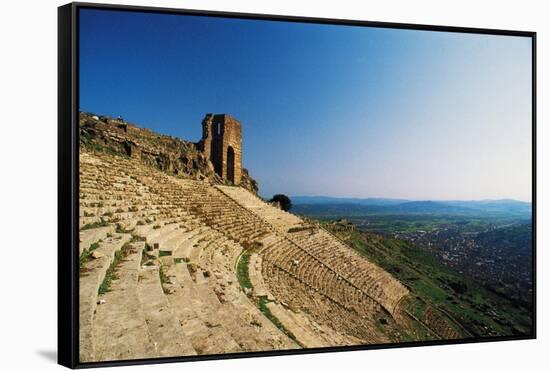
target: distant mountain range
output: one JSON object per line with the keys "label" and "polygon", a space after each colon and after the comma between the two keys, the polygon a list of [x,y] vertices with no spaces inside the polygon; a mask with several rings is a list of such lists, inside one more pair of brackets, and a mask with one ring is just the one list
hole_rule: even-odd
{"label": "distant mountain range", "polygon": [[325,196],[294,196],[290,198],[294,204],[345,204],[368,205],[394,205],[409,202],[409,200],[403,199],[381,198],[344,198]]}
{"label": "distant mountain range", "polygon": [[454,200],[444,201],[414,201],[403,199],[369,198],[343,198],[323,196],[296,196],[291,197],[294,211],[299,213],[314,214],[318,212],[336,214],[346,214],[357,215],[383,212],[388,213],[426,213],[449,214],[474,214],[478,213],[489,214],[501,214],[524,216],[528,217],[531,213],[532,207],[531,203],[509,199],[493,200],[459,201]]}

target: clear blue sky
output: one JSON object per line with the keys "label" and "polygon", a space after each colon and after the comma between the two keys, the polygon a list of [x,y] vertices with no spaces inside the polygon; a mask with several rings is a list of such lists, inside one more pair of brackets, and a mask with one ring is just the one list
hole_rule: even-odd
{"label": "clear blue sky", "polygon": [[510,198],[531,201],[531,47],[529,38],[275,22],[82,9],[80,35],[80,110],[115,116],[121,115],[127,120],[156,131],[194,141],[200,140],[201,121],[205,113],[230,113],[243,123],[243,164],[259,182],[261,194],[315,195],[423,199],[487,199]]}

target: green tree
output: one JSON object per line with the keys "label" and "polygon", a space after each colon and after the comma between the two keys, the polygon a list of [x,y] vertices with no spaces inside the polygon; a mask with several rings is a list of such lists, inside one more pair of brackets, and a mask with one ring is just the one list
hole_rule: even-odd
{"label": "green tree", "polygon": [[285,211],[289,211],[292,207],[292,203],[289,197],[283,194],[275,194],[269,202],[273,203],[277,203],[280,205],[281,209]]}

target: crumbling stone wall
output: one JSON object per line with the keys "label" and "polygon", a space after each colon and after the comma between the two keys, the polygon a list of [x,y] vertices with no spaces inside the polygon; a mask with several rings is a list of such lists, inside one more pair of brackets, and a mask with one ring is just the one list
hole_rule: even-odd
{"label": "crumbling stone wall", "polygon": [[210,159],[215,171],[223,180],[236,185],[241,184],[242,172],[242,130],[241,123],[229,115],[225,114],[207,114],[202,122],[202,139],[199,145],[203,152],[206,158]]}
{"label": "crumbling stone wall", "polygon": [[[198,143],[186,141],[175,137],[160,134],[148,129],[139,127],[120,118],[114,119],[108,116],[96,115],[92,113],[80,112],[79,123],[81,149],[105,152],[116,155],[126,156],[175,175],[198,180],[205,180],[218,184],[231,182],[257,194],[258,190],[258,184],[242,166],[242,135],[241,124],[236,120],[228,115],[207,115],[203,121],[203,128],[202,139]],[[232,153],[233,159],[229,158],[228,153]]]}
{"label": "crumbling stone wall", "polygon": [[85,149],[105,152],[116,155],[126,156],[175,175],[179,175],[198,180],[209,180],[221,184],[221,180],[216,174],[210,163],[203,153],[197,149],[197,144],[169,136],[159,134],[147,129],[138,127],[130,123],[104,116],[99,116],[88,113],[81,112],[79,121],[81,149]]}

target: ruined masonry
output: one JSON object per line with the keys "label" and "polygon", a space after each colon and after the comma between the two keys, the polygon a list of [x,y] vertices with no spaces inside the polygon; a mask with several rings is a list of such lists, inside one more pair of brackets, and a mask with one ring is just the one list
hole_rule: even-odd
{"label": "ruined masonry", "polygon": [[158,134],[148,129],[137,126],[123,120],[81,112],[79,121],[80,135],[80,145],[89,149],[98,150],[129,157],[173,175],[198,180],[205,180],[215,184],[239,185],[254,193],[258,192],[258,184],[242,166],[242,131],[240,122],[226,114],[207,114],[202,123],[202,136],[200,142],[191,142],[167,135]]}
{"label": "ruined masonry", "polygon": [[215,172],[224,180],[235,185],[239,185],[241,181],[242,163],[242,132],[241,123],[229,115],[225,114],[207,114],[202,123],[202,139],[199,145],[206,157],[210,160],[214,167]]}

